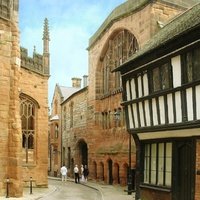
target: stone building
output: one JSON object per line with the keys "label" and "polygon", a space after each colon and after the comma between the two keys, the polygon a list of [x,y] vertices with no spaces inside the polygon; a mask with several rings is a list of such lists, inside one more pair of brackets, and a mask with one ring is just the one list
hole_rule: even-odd
{"label": "stone building", "polygon": [[153,200],[157,199],[168,200],[200,200],[200,124],[200,104],[199,100],[200,92],[200,1],[196,5],[177,17],[165,26],[141,49],[126,62],[116,69],[115,71],[121,72],[122,81],[124,92],[122,105],[125,105],[127,124],[127,128],[134,138],[137,146],[137,165],[136,188],[136,200]]}
{"label": "stone building", "polygon": [[28,57],[26,49],[22,48],[20,50],[19,32],[18,19],[18,0],[2,0],[0,3],[0,94],[1,98],[0,107],[0,128],[1,132],[0,137],[0,142],[1,146],[0,157],[1,162],[0,169],[0,197],[6,194],[6,181],[8,181],[9,187],[9,196],[15,197],[19,197],[23,195],[23,186],[29,182],[31,176],[35,186],[47,186],[47,172],[48,162],[47,157],[48,123],[48,89],[49,67],[49,42],[48,21],[45,20],[43,37],[44,47],[43,55],[40,55],[35,52],[33,54],[33,58]]}
{"label": "stone building", "polygon": [[[125,112],[124,107],[121,103],[123,90],[121,78],[119,73],[112,73],[113,70],[117,68],[131,58],[136,53],[145,46],[145,45],[155,34],[161,30],[164,25],[177,16],[185,11],[197,1],[181,0],[158,0],[154,1],[144,0],[128,0],[113,10],[96,32],[90,39],[88,48],[89,56],[89,80],[88,87],[81,90],[75,93],[61,103],[61,111],[62,153],[62,161],[66,163],[72,171],[74,164],[88,164],[90,172],[89,177],[110,184],[119,184],[123,185],[127,184],[127,179],[128,169],[131,169],[132,180],[128,180],[134,184],[134,179],[136,164],[135,154],[136,150],[134,140],[128,133],[125,122]],[[141,90],[144,86],[140,83],[138,86],[137,95],[140,95]],[[134,113],[139,114],[139,110],[134,109]],[[140,104],[140,108],[144,105]]]}
{"label": "stone building", "polygon": [[[122,184],[126,184],[127,170],[130,161],[128,155],[129,147],[129,135],[124,123],[124,108],[121,104],[122,100],[122,83],[119,73],[112,73],[112,71],[126,61],[137,52],[144,47],[147,41],[151,38],[161,29],[162,25],[166,23],[179,14],[185,11],[187,7],[191,5],[191,1],[178,1],[168,0],[166,1],[128,0],[113,10],[93,36],[89,39],[89,74],[88,97],[88,114],[87,123],[89,134],[87,141],[88,145],[88,157],[89,167],[93,177],[104,181],[110,184],[115,183]],[[135,169],[135,148],[132,146],[131,164],[131,168]],[[138,85],[142,88],[144,86]]]}
{"label": "stone building", "polygon": [[87,86],[75,92],[63,101],[61,105],[62,111],[62,131],[63,135],[62,140],[62,147],[63,163],[66,163],[66,165],[69,170],[69,175],[73,177],[73,170],[76,163],[79,167],[82,163],[87,164],[88,164],[88,150],[87,137],[89,132],[87,128],[87,104],[88,92],[88,88]]}
{"label": "stone building", "polygon": [[74,93],[80,90],[81,84],[81,79],[79,78],[72,78],[72,87],[61,86],[58,84],[56,84],[51,105],[51,114],[49,118],[49,143],[48,164],[49,162],[48,171],[49,175],[57,177],[58,176],[59,176],[61,166],[66,163],[62,162],[61,156],[62,152],[62,136],[61,123],[62,125],[61,118],[61,103]]}

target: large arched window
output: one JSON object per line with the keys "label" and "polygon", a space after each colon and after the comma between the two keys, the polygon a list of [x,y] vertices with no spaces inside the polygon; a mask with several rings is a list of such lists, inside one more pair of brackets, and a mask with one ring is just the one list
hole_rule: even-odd
{"label": "large arched window", "polygon": [[114,68],[118,67],[123,63],[138,50],[138,44],[136,39],[132,33],[131,33],[127,30],[122,30],[109,39],[108,43],[107,48],[104,54],[101,58],[102,62],[102,91],[104,95],[109,93],[110,91],[108,90],[113,89],[115,89],[121,87],[120,73],[115,73],[111,74],[111,72]]}
{"label": "large arched window", "polygon": [[20,110],[21,119],[22,135],[22,139],[23,157],[23,161],[26,163],[33,163],[34,161],[35,143],[35,136],[36,128],[35,130],[36,124],[36,112],[37,104],[36,104],[31,100],[28,98],[24,96],[21,96],[20,99],[21,99]]}

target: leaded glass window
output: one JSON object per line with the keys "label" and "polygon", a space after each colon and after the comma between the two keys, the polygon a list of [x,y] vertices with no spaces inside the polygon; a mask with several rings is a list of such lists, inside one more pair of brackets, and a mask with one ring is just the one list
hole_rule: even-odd
{"label": "leaded glass window", "polygon": [[150,80],[152,80],[152,83],[151,92],[156,92],[161,90],[168,89],[172,87],[172,76],[171,63],[169,62],[152,69],[149,74],[151,75]]}
{"label": "leaded glass window", "polygon": [[195,48],[181,55],[181,61],[183,74],[182,75],[182,80],[183,84],[185,83],[189,83],[195,81],[200,80],[200,48]]}
{"label": "leaded glass window", "polygon": [[102,59],[102,72],[103,94],[107,94],[109,91],[109,89],[113,89],[121,87],[121,83],[120,76],[119,72],[116,73],[111,75],[111,72],[113,69],[118,67],[123,63],[130,57],[138,50],[138,44],[136,38],[127,30],[123,30],[119,32],[115,35],[116,36],[110,38],[107,49]]}
{"label": "leaded glass window", "polygon": [[27,163],[31,161],[32,162],[34,158],[33,153],[34,148],[35,150],[35,131],[36,105],[32,101],[27,98],[23,97],[21,97],[20,113],[21,117],[22,136],[22,146],[24,150],[25,154],[24,153],[25,158],[23,160]]}
{"label": "leaded glass window", "polygon": [[171,187],[172,179],[172,143],[168,142],[167,143],[163,142],[164,143],[155,143],[145,144],[144,147],[144,178],[143,182],[146,184],[156,185],[160,186]]}

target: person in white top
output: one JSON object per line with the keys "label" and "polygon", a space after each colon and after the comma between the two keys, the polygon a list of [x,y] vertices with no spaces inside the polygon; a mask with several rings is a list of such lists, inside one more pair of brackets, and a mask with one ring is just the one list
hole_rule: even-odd
{"label": "person in white top", "polygon": [[66,181],[67,179],[67,167],[64,165],[63,165],[60,170],[62,177],[62,181]]}

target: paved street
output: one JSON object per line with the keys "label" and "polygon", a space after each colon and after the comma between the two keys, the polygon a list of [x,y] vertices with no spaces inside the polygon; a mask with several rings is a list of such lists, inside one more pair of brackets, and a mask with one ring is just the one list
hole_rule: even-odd
{"label": "paved street", "polygon": [[84,186],[85,185],[80,184],[76,184],[73,182],[69,181],[65,182],[50,180],[49,183],[50,185],[55,186],[56,190],[53,192],[40,199],[45,200],[55,200],[59,199],[60,200],[64,199],[71,200],[102,200],[102,197],[101,192],[93,188]]}
{"label": "paved street", "polygon": [[[31,195],[30,192],[30,188],[24,188],[24,196],[20,198],[8,198],[11,200],[63,200],[67,199],[68,200],[134,200],[134,193],[131,195],[127,195],[127,192],[123,191],[127,188],[113,185],[102,184],[89,181],[86,183],[76,184],[73,179],[68,179],[67,182],[62,183],[60,179],[60,178],[49,177],[49,184],[48,188],[33,188],[32,193]],[[7,199],[9,199],[5,197],[0,197],[0,200]]]}

